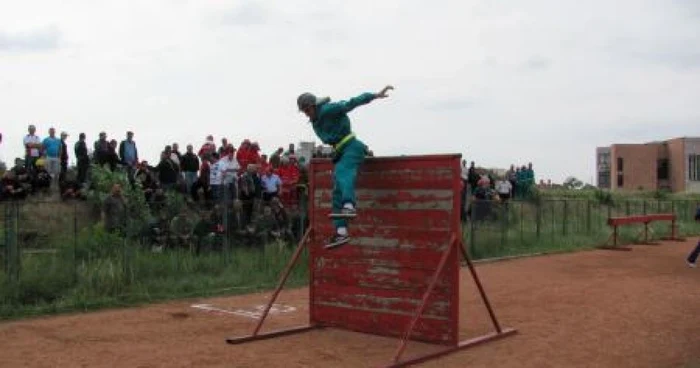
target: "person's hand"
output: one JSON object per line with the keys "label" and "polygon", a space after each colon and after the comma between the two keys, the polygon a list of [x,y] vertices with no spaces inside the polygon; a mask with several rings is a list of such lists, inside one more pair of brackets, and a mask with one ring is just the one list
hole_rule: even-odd
{"label": "person's hand", "polygon": [[388,85],[385,87],[378,93],[376,95],[377,98],[384,98],[389,97],[387,94],[388,91],[394,89],[394,87],[390,85]]}

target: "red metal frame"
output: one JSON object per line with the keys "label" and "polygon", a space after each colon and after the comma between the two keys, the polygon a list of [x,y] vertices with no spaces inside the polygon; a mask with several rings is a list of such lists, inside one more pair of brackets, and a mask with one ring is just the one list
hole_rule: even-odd
{"label": "red metal frame", "polygon": [[[640,231],[636,238],[640,240],[643,234],[643,241],[638,240],[635,244],[654,245],[658,244],[649,240],[649,223],[656,221],[671,221],[671,235],[668,237],[662,237],[661,240],[680,241],[684,240],[676,235],[676,214],[668,213],[657,214],[638,215],[619,217],[610,217],[607,224],[612,227],[612,232],[610,236],[603,245],[599,247],[601,249],[631,251],[631,247],[618,246],[618,230],[619,226],[631,224],[642,224],[645,226]],[[609,245],[611,239],[613,244]]]}
{"label": "red metal frame", "polygon": [[[346,318],[346,314],[361,313],[352,306],[339,312],[332,305],[329,313],[327,296],[338,290],[353,290],[351,284],[328,284],[328,277],[340,277],[352,281],[355,276],[367,281],[363,268],[351,263],[341,263],[348,259],[359,264],[366,260],[357,257],[360,253],[369,251],[379,257],[371,260],[389,262],[385,257],[391,257],[392,250],[382,252],[374,248],[364,249],[352,243],[332,252],[322,250],[322,230],[316,231],[317,227],[328,232],[324,210],[316,208],[316,203],[325,203],[322,192],[317,195],[316,190],[327,190],[328,184],[327,179],[330,162],[326,160],[312,160],[312,167],[310,171],[310,214],[311,226],[300,243],[285,270],[252,335],[227,339],[228,344],[236,344],[298,333],[321,327],[338,327],[361,332],[400,337],[400,342],[394,355],[387,367],[402,367],[419,363],[487,342],[515,334],[517,330],[510,328],[501,328],[463,243],[460,218],[460,155],[433,155],[433,156],[374,158],[367,161],[374,161],[374,171],[364,175],[381,175],[386,168],[395,165],[406,170],[412,167],[417,171],[410,174],[420,176],[422,170],[433,168],[436,163],[443,165],[443,169],[450,172],[447,182],[440,182],[444,190],[451,191],[448,223],[438,222],[447,226],[449,239],[443,246],[437,248],[428,241],[432,235],[427,235],[417,238],[418,243],[410,243],[414,247],[426,246],[423,251],[429,258],[411,259],[413,255],[420,254],[396,250],[394,263],[401,267],[412,265],[424,266],[429,273],[425,279],[429,281],[421,296],[417,307],[408,309],[412,312],[410,320],[392,316],[382,309],[371,313],[372,319],[382,320],[384,324],[378,323],[375,331],[351,325],[354,320]],[[311,242],[310,277],[310,324],[261,334],[260,330],[290,273],[309,241]],[[459,342],[459,291],[460,254],[464,258],[493,324],[495,332]],[[371,198],[375,204],[374,210],[379,214],[385,214],[377,207],[391,205],[391,200],[402,200],[407,197],[409,202],[420,207],[428,197],[416,199],[406,188],[411,187],[421,193],[420,178],[412,184],[394,178],[394,184],[388,184],[383,179],[378,183],[366,177],[364,183],[374,185],[397,185],[396,192],[407,192],[400,195],[386,189],[368,190],[373,193],[384,191],[381,196]],[[447,346],[439,351],[401,360],[409,340],[417,339]],[[425,332],[425,324],[431,321],[430,313],[441,313],[447,324],[435,324],[436,335],[421,335],[420,328]],[[333,262],[336,267],[357,267],[342,274],[334,267],[329,271],[323,265],[319,269],[327,273],[319,273],[316,264],[320,262]],[[415,273],[410,269],[396,268],[395,273],[407,272],[400,281],[416,281],[423,273]],[[371,232],[371,237],[396,236],[392,231],[377,227],[378,234]],[[356,295],[337,295],[337,301],[355,301]],[[448,306],[441,312],[436,312],[434,304],[437,299]],[[403,332],[380,331],[388,326],[397,326],[398,322]],[[316,170],[320,172],[319,177],[326,177],[325,185],[314,179]],[[357,225],[358,233],[362,235],[362,225]],[[417,290],[411,290],[410,295],[416,296]],[[381,299],[385,294],[377,294],[376,299]],[[408,308],[409,304],[402,304],[401,308]],[[438,243],[448,239],[440,237]],[[419,300],[412,296],[408,301]],[[361,289],[368,292],[372,293],[372,289]],[[430,216],[421,214],[421,219]],[[340,320],[335,321],[335,312]],[[408,218],[409,223],[416,219]],[[388,290],[387,293],[400,292]],[[325,278],[326,286],[322,286]],[[317,284],[323,287],[317,289]]]}

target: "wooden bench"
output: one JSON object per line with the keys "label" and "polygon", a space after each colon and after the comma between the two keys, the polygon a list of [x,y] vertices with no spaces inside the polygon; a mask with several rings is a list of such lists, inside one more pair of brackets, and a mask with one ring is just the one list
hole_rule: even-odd
{"label": "wooden bench", "polygon": [[[610,217],[607,222],[610,227],[612,227],[612,233],[603,246],[598,247],[602,249],[621,250],[631,250],[631,248],[618,245],[618,229],[620,226],[634,224],[643,224],[644,228],[640,232],[637,237],[639,239],[643,233],[643,241],[637,241],[637,244],[653,245],[657,243],[650,242],[649,235],[650,229],[649,224],[656,221],[670,221],[671,225],[671,235],[667,237],[663,237],[660,239],[665,240],[679,241],[684,240],[677,236],[676,215],[671,213],[663,213],[661,214],[654,214],[638,215],[618,217]],[[612,240],[612,245],[609,245],[611,238]]]}

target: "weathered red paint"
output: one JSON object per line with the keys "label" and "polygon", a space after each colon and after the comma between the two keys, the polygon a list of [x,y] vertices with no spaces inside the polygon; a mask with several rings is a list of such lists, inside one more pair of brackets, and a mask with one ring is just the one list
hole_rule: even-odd
{"label": "weathered red paint", "polygon": [[638,223],[648,223],[654,221],[671,221],[675,220],[675,214],[667,213],[669,214],[655,214],[639,215],[620,217],[612,217],[608,219],[608,225],[613,226]]}
{"label": "weathered red paint", "polygon": [[[323,250],[323,240],[334,231],[327,217],[330,207],[331,164],[329,160],[312,160],[310,190],[312,197],[310,208],[311,225],[304,238],[310,237],[310,243],[300,242],[252,336],[228,338],[227,343],[236,344],[302,332],[321,327],[339,327],[349,330],[387,336],[401,336],[401,343],[388,367],[402,367],[425,361],[490,341],[515,334],[516,330],[500,326],[461,238],[459,193],[461,189],[459,155],[435,155],[431,156],[409,156],[369,159],[360,172],[358,195],[360,202],[360,217],[352,221],[353,242],[338,249]],[[310,325],[258,334],[270,308],[274,303],[299,255],[307,246],[310,250]],[[464,258],[493,324],[497,332],[458,342],[459,320],[459,289],[460,255]],[[403,360],[400,360],[409,339],[448,345],[444,349]],[[431,207],[430,201],[439,202]]]}
{"label": "weathered red paint", "polygon": [[[352,241],[339,249],[323,250],[324,241],[333,234],[334,229],[328,216],[331,210],[332,178],[332,165],[326,161],[311,161],[311,227],[316,229],[311,245],[311,320],[313,324],[328,325],[380,335],[403,336],[420,304],[439,263],[450,247],[450,236],[459,232],[459,221],[455,222],[455,209],[459,209],[459,191],[453,191],[460,178],[459,156],[437,156],[414,160],[401,160],[382,158],[367,158],[357,179],[358,217],[350,223]],[[459,292],[458,288],[459,256],[457,251],[448,256],[443,272],[436,280],[434,292],[427,300],[426,308],[411,338],[419,340],[453,344],[457,342]]]}
{"label": "weathered red paint", "polygon": [[[661,214],[654,214],[638,215],[618,217],[610,217],[607,222],[609,226],[611,226],[613,231],[610,236],[603,245],[598,248],[602,249],[621,250],[629,251],[632,248],[626,247],[618,246],[618,227],[620,226],[632,224],[643,224],[644,227],[638,236],[639,238],[643,233],[643,241],[637,241],[643,244],[652,244],[649,239],[649,223],[656,221],[671,221],[671,233],[670,237],[666,237],[667,240],[676,240],[676,216],[672,213],[663,213]],[[613,244],[610,246],[607,245],[612,240]]]}

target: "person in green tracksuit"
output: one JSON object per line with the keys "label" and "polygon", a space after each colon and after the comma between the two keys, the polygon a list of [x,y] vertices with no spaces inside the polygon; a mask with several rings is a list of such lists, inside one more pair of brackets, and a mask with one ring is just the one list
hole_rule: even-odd
{"label": "person in green tracksuit", "polygon": [[326,244],[325,248],[334,248],[347,243],[350,238],[348,231],[348,220],[356,217],[356,206],[355,187],[357,172],[367,154],[367,147],[363,142],[356,138],[351,128],[350,120],[347,114],[355,108],[369,103],[378,98],[386,98],[388,90],[393,90],[393,86],[387,86],[378,93],[367,92],[346,101],[332,102],[328,96],[320,98],[310,93],[303,93],[297,99],[298,108],[309,118],[315,133],[322,142],[333,147],[333,156],[334,170],[333,177],[334,183],[332,195],[332,212],[330,216],[333,220],[336,233]]}

